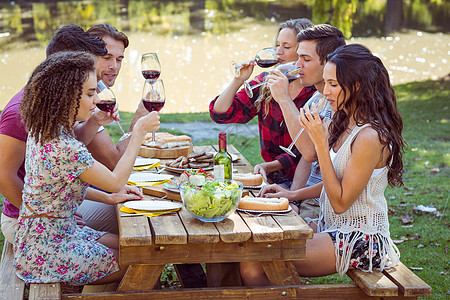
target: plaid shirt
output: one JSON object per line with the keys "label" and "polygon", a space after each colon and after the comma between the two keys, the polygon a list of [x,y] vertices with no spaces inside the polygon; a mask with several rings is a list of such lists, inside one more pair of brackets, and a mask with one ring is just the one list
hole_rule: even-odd
{"label": "plaid shirt", "polygon": [[[249,122],[257,115],[259,128],[262,158],[267,162],[278,160],[282,165],[284,170],[283,174],[287,179],[292,180],[297,165],[301,156],[297,149],[294,146],[293,151],[297,156],[295,159],[283,151],[279,146],[288,147],[292,141],[290,136],[280,107],[277,102],[273,100],[269,103],[268,114],[264,117],[266,110],[263,102],[259,113],[254,103],[259,95],[259,87],[253,90],[254,98],[249,98],[244,89],[240,90],[236,95],[230,108],[224,113],[216,113],[213,108],[217,97],[210,102],[210,115],[213,121],[220,124],[231,123],[238,123],[243,124]],[[314,93],[315,89],[311,87],[305,87],[293,101],[298,109],[301,108]],[[256,77],[250,84],[253,85],[263,81],[267,73],[265,72]]]}

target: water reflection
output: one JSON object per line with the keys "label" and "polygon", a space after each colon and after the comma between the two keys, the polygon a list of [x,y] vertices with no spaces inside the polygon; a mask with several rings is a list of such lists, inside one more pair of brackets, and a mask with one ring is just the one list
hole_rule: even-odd
{"label": "water reflection", "polygon": [[[431,78],[435,79],[448,73],[448,62],[450,51],[450,39],[448,34],[425,32],[434,31],[448,32],[450,25],[445,21],[450,15],[448,1],[404,1],[402,9],[392,7],[390,16],[385,16],[386,1],[337,0],[335,7],[330,7],[330,1],[321,0],[293,1],[139,1],[119,0],[115,1],[54,1],[50,3],[17,1],[14,5],[0,3],[0,75],[3,80],[0,89],[0,110],[25,83],[31,72],[45,57],[45,46],[56,29],[65,24],[74,23],[86,28],[100,22],[112,24],[129,35],[130,45],[125,51],[126,58],[114,88],[121,110],[133,111],[140,97],[144,79],[140,73],[140,54],[147,52],[158,52],[162,66],[161,78],[165,80],[167,101],[163,112],[184,112],[207,111],[209,101],[227,85],[231,78],[229,65],[232,60],[244,60],[254,56],[257,50],[273,44],[273,36],[279,23],[288,18],[307,17],[318,23],[327,22],[340,28],[345,32],[349,43],[356,42],[366,45],[383,60],[387,66],[394,84]],[[418,29],[392,34],[382,38],[378,37],[388,30],[399,29],[396,20],[404,20],[400,23]],[[386,17],[391,21],[388,27]],[[263,70],[257,68],[254,74]]]}

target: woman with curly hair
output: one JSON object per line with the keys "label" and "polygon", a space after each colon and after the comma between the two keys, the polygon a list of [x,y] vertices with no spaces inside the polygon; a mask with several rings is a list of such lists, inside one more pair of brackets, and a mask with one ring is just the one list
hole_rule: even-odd
{"label": "woman with curly hair", "polygon": [[[397,186],[402,184],[402,155],[405,144],[401,134],[403,126],[401,117],[396,105],[396,98],[386,69],[380,59],[372,54],[365,46],[354,44],[340,47],[329,55],[323,74],[325,82],[324,94],[335,112],[329,124],[325,123],[320,119],[315,106],[310,110],[306,107],[301,110],[299,119],[302,126],[309,135],[303,151],[304,156],[312,155],[318,158],[323,181],[323,186],[320,196],[320,216],[316,223],[318,231],[311,240],[306,241],[306,260],[293,262],[300,276],[321,276],[336,273],[345,274],[349,268],[356,268],[370,273],[374,268],[382,270],[395,266],[399,261],[400,254],[390,237],[387,204],[384,194],[387,185]],[[267,279],[259,263],[241,264],[241,272],[246,285],[258,285],[267,284]]]}
{"label": "woman with curly hair", "polygon": [[73,128],[76,121],[85,121],[91,116],[100,100],[96,95],[97,80],[95,70],[95,58],[90,54],[83,52],[61,52],[50,56],[36,68],[26,86],[20,108],[22,118],[28,132],[25,165],[26,171],[22,204],[19,217],[19,228],[14,237],[15,266],[17,270],[17,275],[27,283],[40,283],[59,282],[74,286],[115,282],[122,278],[125,270],[118,265],[118,235],[94,230],[86,226],[82,228],[77,226],[74,215],[79,205],[85,197],[97,201],[111,204],[103,192],[87,187],[93,185],[107,191],[116,192],[122,189],[130,174],[140,145],[146,133],[159,129],[159,113],[152,113],[138,120],[134,128],[131,140],[126,151],[113,171],[93,159],[86,146],[75,138]]}
{"label": "woman with curly hair", "polygon": [[[300,159],[300,155],[295,158],[284,152],[279,146],[288,147],[292,141],[290,136],[279,104],[272,99],[269,87],[265,84],[254,89],[252,98],[248,97],[244,89],[238,90],[251,75],[255,64],[253,59],[242,64],[239,76],[234,78],[226,89],[210,103],[209,109],[212,120],[217,123],[247,123],[257,115],[260,136],[261,154],[265,162],[255,166],[254,173],[259,173],[270,182],[284,184],[289,188],[294,175],[296,167]],[[297,51],[298,44],[296,38],[297,34],[303,29],[313,26],[311,20],[299,19],[289,20],[279,26],[276,38],[277,53],[279,63],[295,62],[298,58]],[[298,109],[303,106],[316,90],[314,88],[301,86],[300,78],[289,83],[289,94]],[[264,72],[253,79],[249,84],[254,85],[265,80],[268,73]],[[299,154],[295,148],[294,153]]]}

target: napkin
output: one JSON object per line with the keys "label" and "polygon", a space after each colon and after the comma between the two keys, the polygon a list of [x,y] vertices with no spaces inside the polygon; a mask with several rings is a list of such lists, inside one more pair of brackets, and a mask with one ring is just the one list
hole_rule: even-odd
{"label": "napkin", "polygon": [[153,168],[155,168],[161,165],[159,162],[158,163],[150,164],[151,165],[146,165],[135,167],[134,166],[133,171],[140,171],[147,170]]}
{"label": "napkin", "polygon": [[131,181],[127,181],[127,185],[142,186],[152,186],[165,183],[170,181],[170,179],[165,179],[167,180],[158,181],[150,182],[152,181],[135,182]]}
{"label": "napkin", "polygon": [[122,206],[119,210],[125,213],[148,213],[143,216],[151,217],[158,216],[168,213],[174,212],[179,210],[179,208],[170,210],[162,211],[154,211],[154,212],[143,210],[137,210],[128,208],[124,206]]}

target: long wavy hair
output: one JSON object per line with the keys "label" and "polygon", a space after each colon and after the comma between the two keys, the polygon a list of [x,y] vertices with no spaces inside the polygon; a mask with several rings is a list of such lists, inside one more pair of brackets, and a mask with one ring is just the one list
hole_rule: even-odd
{"label": "long wavy hair", "polygon": [[391,186],[401,186],[403,165],[402,160],[405,144],[402,134],[403,124],[402,119],[397,108],[395,92],[390,82],[388,73],[381,60],[370,52],[365,46],[358,44],[352,44],[339,47],[327,57],[328,63],[336,64],[336,72],[337,80],[342,89],[343,96],[346,101],[340,104],[332,119],[329,129],[329,146],[333,146],[348,127],[351,116],[356,120],[358,126],[369,124],[377,131],[380,142],[386,147],[390,148],[388,159],[388,181]]}
{"label": "long wavy hair", "polygon": [[[277,46],[277,41],[280,31],[285,28],[289,28],[294,32],[295,36],[302,30],[306,28],[314,26],[314,25],[309,19],[305,18],[298,19],[291,19],[281,24],[278,29],[277,33],[275,37],[275,46]],[[269,87],[265,84],[260,87],[260,92],[255,104],[257,111],[260,111],[263,103],[265,108],[265,113],[264,117],[268,115],[269,105],[273,98],[270,91]],[[298,43],[297,46],[298,48]]]}
{"label": "long wavy hair", "polygon": [[25,88],[23,98],[21,102],[20,109],[21,116],[24,123],[29,134],[33,136],[36,142],[43,144],[59,136],[63,129],[73,135],[72,127],[75,121],[75,117],[78,113],[84,83],[88,78],[91,73],[95,76],[95,61],[93,56],[86,52],[60,52],[51,55],[34,70]]}

